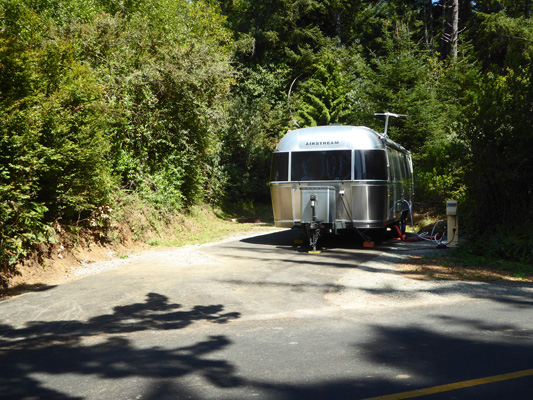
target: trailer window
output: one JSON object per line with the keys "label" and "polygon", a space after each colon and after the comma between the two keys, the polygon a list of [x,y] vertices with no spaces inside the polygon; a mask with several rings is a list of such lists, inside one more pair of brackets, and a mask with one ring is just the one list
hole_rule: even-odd
{"label": "trailer window", "polygon": [[354,152],[354,180],[387,180],[387,164],[385,151],[381,150],[359,150]]}
{"label": "trailer window", "polygon": [[398,150],[389,148],[389,159],[391,174],[391,180],[394,182],[401,182],[404,176],[404,173],[402,169],[402,162],[403,162],[401,153]]}
{"label": "trailer window", "polygon": [[271,181],[288,181],[288,173],[289,157],[289,153],[285,152],[283,153],[274,153],[273,155],[271,169]]}
{"label": "trailer window", "polygon": [[339,151],[319,151],[297,152],[292,152],[291,171],[291,181],[297,181],[328,180],[351,180],[351,151],[347,150],[341,150]]}
{"label": "trailer window", "polygon": [[398,181],[404,181],[408,178],[406,164],[406,154],[398,152],[396,153],[396,157],[398,172]]}
{"label": "trailer window", "polygon": [[405,168],[407,175],[407,179],[412,180],[413,176],[412,169],[411,159],[409,155],[405,155],[404,158]]}

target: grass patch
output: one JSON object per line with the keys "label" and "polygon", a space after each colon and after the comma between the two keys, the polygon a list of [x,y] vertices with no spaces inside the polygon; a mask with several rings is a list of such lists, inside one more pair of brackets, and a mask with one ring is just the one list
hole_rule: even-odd
{"label": "grass patch", "polygon": [[533,266],[523,263],[472,254],[465,248],[448,249],[444,255],[430,257],[412,256],[402,263],[401,268],[401,272],[406,275],[417,279],[440,280],[453,280],[470,281],[493,282],[533,282]]}
{"label": "grass patch", "polygon": [[[500,243],[489,246],[490,251],[485,248],[480,247],[478,243],[471,242],[463,244],[457,248],[451,248],[434,256],[423,257],[419,256],[411,256],[399,266],[402,273],[417,279],[436,280],[450,280],[496,282],[533,282],[533,265],[528,262],[513,261],[499,254],[505,254],[499,248],[504,247],[509,254],[513,248],[513,243]],[[419,213],[414,213],[413,217],[416,231],[420,233],[425,232],[431,233],[436,223],[443,218],[433,210],[429,210]],[[445,224],[439,223],[435,233],[444,233]],[[406,231],[410,233],[413,229],[409,226]]]}
{"label": "grass patch", "polygon": [[[495,228],[491,230],[490,234],[483,235],[482,239],[471,238],[463,243],[457,248],[451,248],[433,257],[427,257],[413,256],[406,260],[402,266],[402,272],[421,279],[432,279],[465,280],[491,282],[498,281],[533,282],[533,233],[530,223],[526,221],[525,225],[515,224],[512,229],[503,227]],[[438,211],[434,209],[429,209],[419,212],[415,212],[413,216],[416,231],[431,233],[436,223],[447,217],[439,215]],[[438,223],[435,233],[445,233],[445,223]],[[408,226],[407,232],[411,232],[412,227]]]}
{"label": "grass patch", "polygon": [[[441,221],[446,218],[439,214],[433,209],[423,210],[425,211],[414,212],[412,220],[409,218],[407,222],[406,233],[410,233],[417,232],[419,235],[424,233],[428,235],[432,233],[437,234],[443,234],[445,229],[445,224]],[[436,223],[438,225],[435,227]],[[433,232],[434,227],[435,231]]]}
{"label": "grass patch", "polygon": [[220,218],[224,220],[238,220],[240,219],[255,220],[259,219],[262,224],[273,225],[273,215],[271,203],[257,204],[243,203],[245,204],[236,204],[226,205],[218,209],[214,210],[215,214]]}
{"label": "grass patch", "polygon": [[[441,218],[435,215],[419,215],[415,214],[413,217],[414,223],[414,228],[416,232],[426,232],[430,233],[437,223]],[[407,230],[412,231],[410,222]],[[438,228],[442,229],[442,224],[439,224]]]}
{"label": "grass patch", "polygon": [[143,241],[151,246],[176,247],[197,244],[201,244],[222,239],[229,235],[252,231],[260,232],[273,226],[270,221],[264,222],[265,218],[258,218],[257,215],[272,215],[270,206],[259,206],[260,213],[256,213],[254,208],[240,210],[229,210],[215,209],[206,205],[192,207],[188,212],[165,215],[164,219],[154,223],[154,218],[150,219],[149,229],[144,230]]}
{"label": "grass patch", "polygon": [[121,245],[129,248],[137,245],[173,247],[204,243],[217,240],[235,233],[248,231],[273,226],[272,208],[270,204],[252,205],[243,205],[221,208],[216,208],[209,205],[197,205],[183,211],[170,211],[164,208],[157,208],[148,204],[137,196],[133,194],[123,196],[109,214],[104,231],[106,241],[112,245]]}
{"label": "grass patch", "polygon": [[495,271],[503,271],[511,273],[529,275],[533,274],[533,265],[527,263],[509,260],[497,257],[485,255],[473,254],[468,247],[463,246],[458,248],[450,254],[449,259],[450,257],[452,263],[466,268],[471,267],[477,268],[482,267]]}

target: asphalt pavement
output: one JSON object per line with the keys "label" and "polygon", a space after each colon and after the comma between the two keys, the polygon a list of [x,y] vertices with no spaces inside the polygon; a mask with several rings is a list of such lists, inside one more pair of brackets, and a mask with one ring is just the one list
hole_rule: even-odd
{"label": "asphalt pavement", "polygon": [[533,287],[529,284],[496,285],[487,283],[413,280],[399,274],[395,264],[410,254],[424,254],[436,251],[432,243],[403,243],[387,240],[368,250],[354,237],[323,241],[322,255],[308,254],[304,248],[292,245],[298,232],[284,230],[224,241],[216,244],[148,252],[125,261],[92,266],[95,273],[67,283],[48,287],[0,302],[0,397],[8,399],[364,399],[376,398],[483,399],[528,399],[533,397]]}

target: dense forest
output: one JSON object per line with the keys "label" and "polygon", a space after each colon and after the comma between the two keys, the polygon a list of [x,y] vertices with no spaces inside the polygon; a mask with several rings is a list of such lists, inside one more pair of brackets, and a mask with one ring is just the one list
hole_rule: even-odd
{"label": "dense forest", "polygon": [[384,123],[372,114],[387,111],[409,115],[392,122],[390,137],[412,151],[416,172],[416,200],[421,205],[443,207],[445,199],[459,199],[466,231],[479,242],[478,249],[525,262],[533,262],[532,194],[533,170],[533,23],[530,0],[269,0],[0,0],[0,265],[5,272],[14,266],[37,244],[48,241],[57,226],[86,224],[98,230],[106,213],[130,196],[166,213],[183,210],[197,203],[264,202],[269,200],[268,178],[271,150],[288,129],[334,123],[369,126],[379,131]]}

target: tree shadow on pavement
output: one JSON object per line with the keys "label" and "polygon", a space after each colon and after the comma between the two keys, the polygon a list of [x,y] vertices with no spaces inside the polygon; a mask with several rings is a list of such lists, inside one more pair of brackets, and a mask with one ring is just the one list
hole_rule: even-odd
{"label": "tree shadow on pavement", "polygon": [[148,348],[137,348],[123,335],[135,332],[182,329],[199,321],[221,324],[240,317],[240,313],[224,313],[223,305],[196,306],[187,311],[181,309],[181,305],[169,303],[168,298],[156,293],[149,293],[145,302],[115,307],[112,314],[97,316],[86,321],[29,321],[25,327],[17,328],[4,324],[0,326],[0,391],[2,399],[44,398],[49,399],[81,399],[44,386],[35,376],[40,374],[55,375],[73,374],[101,378],[143,377],[174,378],[193,373],[200,374],[212,384],[221,387],[231,387],[239,384],[239,379],[234,375],[235,368],[226,361],[205,357],[228,346],[232,343],[224,336],[211,336],[206,340],[187,346],[171,348],[154,347]]}
{"label": "tree shadow on pavement", "polygon": [[[532,369],[533,345],[530,339],[533,332],[507,322],[501,323],[484,319],[469,319],[447,316],[434,316],[443,323],[435,323],[436,330],[417,325],[395,326],[376,326],[373,339],[357,349],[376,365],[387,366],[394,372],[387,387],[384,383],[379,391],[381,395],[484,378],[484,384],[443,395],[430,398],[480,399],[497,398],[529,398],[533,377],[517,380],[509,380],[498,385],[490,384],[490,377]],[[412,381],[418,381],[418,387],[412,387]],[[444,326],[446,331],[437,331]],[[377,395],[375,389],[373,395]]]}
{"label": "tree shadow on pavement", "polygon": [[[531,369],[531,358],[533,354],[533,347],[529,340],[532,331],[525,332],[512,324],[503,324],[449,317],[434,316],[444,321],[448,327],[454,326],[458,331],[441,332],[416,325],[396,326],[373,325],[373,336],[362,344],[358,338],[352,349],[354,361],[364,358],[366,369],[351,377],[341,373],[342,377],[335,378],[333,372],[324,374],[323,379],[305,380],[305,371],[301,371],[303,375],[281,380],[271,379],[258,380],[242,378],[234,388],[237,392],[208,397],[226,400],[257,398],[274,400],[320,400],[324,399],[347,400],[367,399],[379,396],[390,396],[395,399],[417,397],[437,399],[454,399],[461,400],[498,398],[529,399],[533,376],[492,383],[490,376]],[[144,394],[151,400],[184,398],[191,399],[203,399],[201,395],[185,388],[176,382],[166,381]],[[418,395],[403,396],[400,394],[441,386],[441,390],[430,396],[425,397],[421,390]],[[472,386],[458,383],[476,379],[484,380]],[[465,335],[465,331],[471,332],[471,336]],[[328,360],[328,355],[324,353],[324,360]],[[509,335],[512,330],[517,335]]]}
{"label": "tree shadow on pavement", "polygon": [[49,285],[40,283],[32,284],[23,283],[9,288],[0,288],[0,301],[1,301],[10,297],[32,292],[39,292],[46,291],[52,289],[56,287],[56,285]]}
{"label": "tree shadow on pavement", "polygon": [[[353,352],[358,358],[365,357],[368,368],[360,377],[327,380],[320,382],[298,385],[282,384],[278,385],[262,382],[248,383],[269,393],[265,398],[280,400],[298,400],[321,399],[350,400],[387,397],[393,399],[409,398],[452,399],[460,400],[483,399],[525,399],[531,397],[531,387],[533,376],[501,381],[491,381],[490,377],[530,369],[533,355],[533,346],[530,341],[531,331],[524,332],[516,327],[517,335],[509,335],[499,331],[503,328],[508,331],[512,326],[489,325],[485,322],[457,320],[453,318],[447,320],[447,324],[461,325],[471,330],[471,336],[466,336],[462,333],[439,332],[421,327],[408,325],[403,327],[375,326],[372,339],[362,344],[354,344]],[[427,396],[421,390],[418,395],[411,393],[426,388],[443,386],[440,392]],[[478,379],[484,380],[472,386],[458,384],[462,382]],[[489,334],[482,332],[479,328],[492,330]],[[411,392],[410,396],[401,396],[407,392]]]}
{"label": "tree shadow on pavement", "polygon": [[[152,400],[188,398],[201,400],[203,394],[198,391],[209,386],[217,389],[218,399],[257,398],[282,400],[337,399],[360,399],[491,376],[531,368],[533,349],[530,339],[532,333],[512,324],[437,315],[427,317],[445,324],[447,332],[439,332],[438,323],[434,329],[416,325],[374,325],[372,334],[363,342],[357,337],[352,345],[353,363],[365,358],[366,369],[355,375],[325,373],[323,379],[301,380],[306,375],[283,378],[246,378],[246,373],[239,375],[236,366],[215,355],[235,344],[223,335],[212,335],[202,341],[174,347],[138,347],[125,335],[134,333],[178,330],[199,323],[223,324],[240,317],[239,313],[226,313],[222,305],[197,306],[184,311],[179,304],[170,303],[167,297],[150,292],[145,302],[115,307],[111,314],[97,316],[86,321],[33,321],[20,328],[6,324],[0,325],[0,391],[2,399],[82,399],[87,397],[69,393],[68,383],[55,389],[41,379],[45,376],[58,376],[66,383],[71,375],[76,376],[75,386],[82,384],[98,388],[98,380],[129,378],[144,378],[149,382],[146,387],[131,388],[131,393],[121,393],[118,388],[106,391],[102,398],[128,398],[130,394]],[[454,398],[502,398],[491,385],[454,391]],[[531,380],[514,381],[503,389],[517,398],[529,393]],[[195,374],[206,380],[200,385],[187,385],[180,379]]]}

